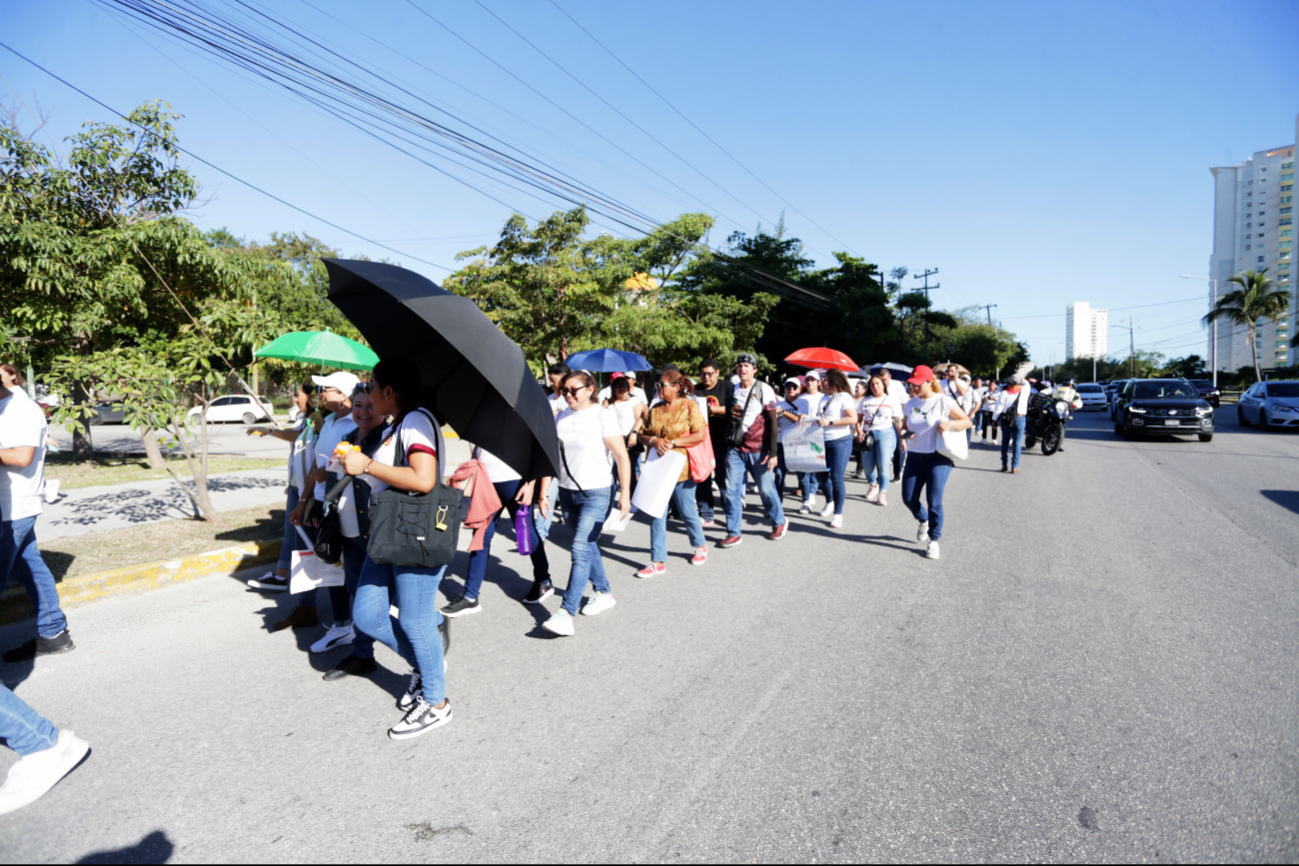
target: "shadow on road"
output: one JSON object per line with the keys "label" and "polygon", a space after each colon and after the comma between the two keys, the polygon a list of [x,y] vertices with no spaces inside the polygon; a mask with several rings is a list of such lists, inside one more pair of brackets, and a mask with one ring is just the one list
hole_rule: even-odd
{"label": "shadow on road", "polygon": [[175,847],[164,831],[156,830],[146,836],[138,843],[128,847],[116,849],[107,849],[89,854],[76,862],[80,864],[163,864],[168,862],[174,853]]}
{"label": "shadow on road", "polygon": [[1261,495],[1278,505],[1289,510],[1294,513],[1299,514],[1299,491],[1287,490],[1260,490]]}

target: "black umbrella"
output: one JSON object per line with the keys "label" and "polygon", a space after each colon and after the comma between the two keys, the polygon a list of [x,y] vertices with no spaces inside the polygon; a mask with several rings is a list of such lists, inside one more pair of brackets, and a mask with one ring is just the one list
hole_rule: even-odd
{"label": "black umbrella", "polygon": [[360,330],[380,358],[405,355],[419,366],[425,388],[423,404],[461,437],[485,448],[527,479],[556,475],[559,461],[556,427],[550,406],[517,345],[501,332],[470,299],[450,293],[417,273],[396,266],[368,261],[323,259],[330,277],[329,299]]}

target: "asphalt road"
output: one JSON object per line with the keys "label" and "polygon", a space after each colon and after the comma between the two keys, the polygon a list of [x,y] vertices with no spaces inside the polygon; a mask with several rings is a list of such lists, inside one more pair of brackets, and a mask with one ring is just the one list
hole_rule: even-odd
{"label": "asphalt road", "polygon": [[[287,453],[287,444],[271,437],[247,436],[247,426],[240,423],[208,424],[209,438],[209,452],[213,454],[238,455],[253,457],[284,457]],[[144,449],[139,432],[123,424],[108,424],[91,427],[91,436],[94,449],[101,452],[143,453]],[[72,434],[64,426],[52,425],[48,431],[62,449],[71,449]],[[190,440],[197,449],[198,443],[196,430]],[[266,427],[271,425],[264,423],[255,426]]]}
{"label": "asphalt road", "polygon": [[[1239,430],[1226,412],[1215,440],[1121,441],[1096,414],[1077,421],[1062,454],[1026,456],[1022,475],[1000,475],[994,452],[981,446],[950,480],[942,560],[923,559],[905,508],[867,506],[856,482],[842,531],[804,516],[780,543],[752,534],[735,550],[714,550],[706,567],[689,568],[684,536],[671,534],[669,573],[648,582],[631,577],[646,558],[648,527],[638,523],[606,547],[618,608],[578,623],[576,638],[549,638],[536,627],[540,612],[514,601],[526,590],[527,564],[500,542],[480,614],[455,621],[449,676],[454,722],[413,742],[385,739],[405,677],[393,655],[379,652],[391,674],[324,684],[318,674],[343,653],[313,659],[303,651],[318,634],[264,633],[288,600],[266,601],[222,577],[72,611],[77,652],[2,671],[21,696],[92,743],[89,761],[32,808],[0,819],[0,855],[7,861],[806,861],[1294,861],[1299,858],[1299,591],[1298,587],[1299,435]],[[556,574],[566,574],[567,554],[550,544]],[[12,626],[0,633],[6,645],[25,635]]]}

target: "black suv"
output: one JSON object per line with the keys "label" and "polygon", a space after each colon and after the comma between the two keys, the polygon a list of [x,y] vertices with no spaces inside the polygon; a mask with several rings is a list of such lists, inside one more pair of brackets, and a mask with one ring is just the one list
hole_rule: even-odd
{"label": "black suv", "polygon": [[1200,380],[1186,380],[1197,389],[1201,397],[1211,404],[1215,409],[1219,407],[1221,394],[1219,389],[1213,384],[1212,380],[1204,379]]}
{"label": "black suv", "polygon": [[1145,435],[1197,434],[1201,442],[1212,441],[1214,429],[1214,410],[1193,384],[1181,379],[1135,379],[1127,382],[1115,401],[1115,432],[1129,440]]}

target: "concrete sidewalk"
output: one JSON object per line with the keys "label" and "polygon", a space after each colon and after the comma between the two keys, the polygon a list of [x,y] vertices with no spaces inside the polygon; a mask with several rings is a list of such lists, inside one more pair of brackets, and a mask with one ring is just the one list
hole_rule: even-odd
{"label": "concrete sidewalk", "polygon": [[[193,501],[170,479],[81,488],[61,492],[56,503],[47,503],[37,523],[37,537],[45,540],[92,532],[126,528],[173,519],[197,517],[198,513]],[[285,502],[287,468],[275,468],[214,474],[208,477],[208,487],[214,508],[221,512],[254,506]],[[448,475],[469,456],[469,445],[463,441],[448,439],[448,467],[443,474]],[[194,489],[193,482],[187,479],[183,482],[190,491]]]}

